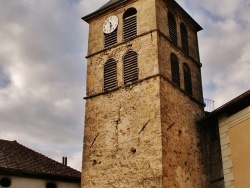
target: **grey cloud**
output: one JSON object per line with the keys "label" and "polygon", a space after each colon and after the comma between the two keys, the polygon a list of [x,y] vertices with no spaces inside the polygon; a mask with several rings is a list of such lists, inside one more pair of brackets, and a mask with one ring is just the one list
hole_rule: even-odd
{"label": "grey cloud", "polygon": [[204,97],[215,100],[215,106],[217,107],[221,105],[244,92],[250,88],[249,79],[250,81],[249,68],[250,57],[247,55],[250,43],[250,39],[249,8],[249,2],[245,0],[234,1],[219,1],[213,0],[209,1],[201,0],[192,0],[188,1],[179,1],[188,8],[188,12],[195,18],[204,29],[204,30],[199,33],[199,42],[201,58],[201,61],[203,65],[202,70]]}
{"label": "grey cloud", "polygon": [[7,87],[10,83],[11,85],[11,82],[9,78],[6,74],[1,65],[0,66],[0,90],[3,88]]}
{"label": "grey cloud", "polygon": [[[57,0],[53,1],[23,0],[17,1],[9,0],[3,2],[5,5],[0,7],[0,24],[6,26],[0,32],[1,37],[0,55],[0,60],[1,74],[1,80],[9,78],[10,82],[8,86],[0,90],[0,122],[1,128],[0,137],[4,139],[16,140],[38,151],[42,152],[47,156],[61,160],[61,155],[73,156],[77,153],[81,152],[82,144],[83,121],[84,99],[83,101],[86,73],[83,51],[86,51],[83,44],[86,39],[83,34],[83,22],[81,16],[80,8],[76,6],[75,2]],[[81,164],[81,160],[74,163],[74,167],[80,170]]]}

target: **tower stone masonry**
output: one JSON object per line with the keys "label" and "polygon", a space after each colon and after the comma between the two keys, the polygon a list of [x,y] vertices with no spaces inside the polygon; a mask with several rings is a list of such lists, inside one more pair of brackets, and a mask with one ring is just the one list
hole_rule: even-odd
{"label": "tower stone masonry", "polygon": [[202,29],[174,0],[111,0],[106,4],[96,11],[82,18],[89,23],[89,37],[87,59],[87,89],[85,119],[82,178],[82,188],[173,188],[207,188],[200,145],[199,131],[195,122],[204,115],[201,73],[197,34]]}

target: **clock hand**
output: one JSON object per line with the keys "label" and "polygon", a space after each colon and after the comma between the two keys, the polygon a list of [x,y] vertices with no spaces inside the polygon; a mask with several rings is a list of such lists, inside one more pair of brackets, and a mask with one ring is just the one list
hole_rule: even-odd
{"label": "clock hand", "polygon": [[110,30],[112,30],[112,23],[110,22],[109,21],[110,25]]}

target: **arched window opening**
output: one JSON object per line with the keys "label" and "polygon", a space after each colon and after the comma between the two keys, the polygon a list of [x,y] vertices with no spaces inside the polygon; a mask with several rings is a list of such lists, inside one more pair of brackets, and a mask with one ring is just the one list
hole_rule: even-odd
{"label": "arched window opening", "polygon": [[11,182],[10,178],[7,178],[5,177],[1,179],[0,182],[0,186],[3,187],[10,187],[11,183]]}
{"label": "arched window opening", "polygon": [[132,37],[137,35],[137,10],[134,8],[130,8],[126,10],[123,16],[123,39],[126,40]]}
{"label": "arched window opening", "polygon": [[138,56],[136,52],[132,51],[128,51],[124,56],[123,61],[124,80],[124,84],[126,85],[127,84],[138,80]]}
{"label": "arched window opening", "polygon": [[108,59],[106,63],[104,65],[104,91],[107,91],[113,89],[117,87],[117,63],[114,58],[109,58],[111,59]]}
{"label": "arched window opening", "polygon": [[189,55],[189,46],[188,37],[188,33],[186,27],[184,23],[181,23],[180,27],[181,35],[181,40],[182,48],[185,54]]}
{"label": "arched window opening", "polygon": [[179,63],[178,59],[176,55],[172,53],[170,56],[171,65],[172,81],[174,83],[180,87],[180,76],[179,67]]}
{"label": "arched window opening", "polygon": [[191,96],[192,96],[192,81],[190,68],[185,62],[183,66],[184,76],[184,88],[187,94]]}
{"label": "arched window opening", "polygon": [[117,27],[113,32],[106,34],[104,32],[104,47],[106,48],[113,45],[117,43]]}
{"label": "arched window opening", "polygon": [[54,183],[46,183],[46,188],[57,188],[56,184]]}
{"label": "arched window opening", "polygon": [[175,17],[173,14],[174,13],[168,12],[168,24],[169,32],[170,40],[176,45],[178,44],[177,39],[177,27]]}

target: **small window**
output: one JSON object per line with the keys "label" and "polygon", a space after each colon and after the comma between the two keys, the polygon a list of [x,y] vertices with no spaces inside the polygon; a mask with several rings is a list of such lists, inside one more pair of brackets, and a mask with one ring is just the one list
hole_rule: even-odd
{"label": "small window", "polygon": [[46,186],[46,188],[57,188],[56,184],[54,183],[47,183]]}
{"label": "small window", "polygon": [[184,76],[184,86],[185,90],[188,95],[192,96],[192,81],[190,68],[185,62],[183,66]]}
{"label": "small window", "polygon": [[108,34],[105,34],[104,32],[104,47],[106,48],[113,45],[117,43],[117,27],[114,31]]}
{"label": "small window", "polygon": [[104,66],[104,91],[107,91],[113,89],[117,87],[117,63],[114,58],[109,58],[111,59],[108,59]]}
{"label": "small window", "polygon": [[128,8],[130,9],[126,10],[123,16],[123,39],[126,40],[137,35],[137,10],[134,8]]}
{"label": "small window", "polygon": [[172,53],[170,56],[171,65],[172,81],[174,83],[180,87],[180,76],[179,67],[179,63],[178,59],[176,55]]}
{"label": "small window", "polygon": [[168,24],[169,32],[170,40],[176,45],[178,44],[177,39],[177,27],[175,17],[171,12],[168,12]]}
{"label": "small window", "polygon": [[10,187],[11,183],[11,182],[10,178],[7,178],[5,177],[1,179],[0,182],[0,186],[5,187]]}
{"label": "small window", "polygon": [[124,80],[124,84],[126,85],[127,84],[138,80],[138,56],[136,52],[132,51],[128,51],[124,56],[123,61]]}
{"label": "small window", "polygon": [[189,46],[188,37],[188,33],[186,27],[184,23],[181,23],[180,27],[181,35],[181,40],[182,48],[185,54],[189,55]]}

